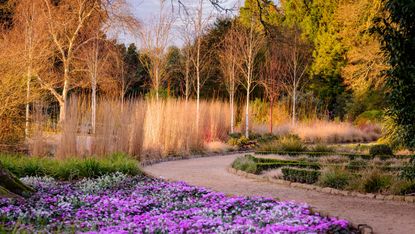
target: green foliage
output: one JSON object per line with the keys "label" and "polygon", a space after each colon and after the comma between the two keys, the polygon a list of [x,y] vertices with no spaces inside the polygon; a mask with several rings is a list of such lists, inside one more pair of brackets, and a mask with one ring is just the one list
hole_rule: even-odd
{"label": "green foliage", "polygon": [[317,170],[320,169],[320,165],[317,163],[308,162],[302,161],[280,160],[277,160],[279,161],[263,162],[258,162],[257,165],[257,171],[260,172],[271,169],[274,169],[284,167],[306,168]]}
{"label": "green foliage", "polygon": [[407,180],[410,180],[415,181],[415,158],[412,158],[410,162],[407,166],[403,168],[400,174],[401,177]]}
{"label": "green foliage", "polygon": [[387,189],[391,184],[392,180],[392,176],[388,174],[384,174],[377,170],[373,170],[363,175],[362,182],[362,187],[364,192],[371,193],[377,193]]}
{"label": "green foliage", "polygon": [[391,148],[387,145],[383,144],[377,144],[379,145],[374,145],[370,147],[369,152],[370,155],[375,156],[393,156],[393,152]]}
{"label": "green foliage", "polygon": [[249,139],[244,136],[240,136],[239,138],[231,138],[228,140],[228,144],[234,146],[243,147],[249,143]]}
{"label": "green foliage", "polygon": [[362,113],[355,119],[354,124],[359,125],[372,124],[381,122],[383,117],[383,112],[379,110],[369,110],[371,111],[366,111]]}
{"label": "green foliage", "polygon": [[246,155],[243,157],[239,157],[233,162],[232,167],[236,169],[244,171],[250,173],[258,174],[266,170],[275,169],[284,167],[307,168],[312,169],[316,169],[316,170],[321,168],[318,163],[296,160],[285,160],[265,158],[257,158],[251,155]]}
{"label": "green foliage", "polygon": [[136,160],[130,158],[126,155],[122,154],[113,154],[97,158],[59,160],[50,158],[44,158],[30,157],[22,155],[0,155],[0,162],[11,172],[18,177],[35,176],[47,176],[61,180],[76,180],[84,178],[95,178],[104,175],[120,172],[129,175],[133,175],[142,174]]}
{"label": "green foliage", "polygon": [[[353,120],[356,125],[371,123],[378,123],[382,121],[384,116],[384,111],[382,111],[385,107],[385,97],[383,88],[379,90],[368,89],[363,94],[359,94],[354,93],[354,96],[350,103],[348,103],[347,110],[348,119]],[[364,92],[362,91],[354,91],[357,92]],[[364,116],[360,117],[361,113]],[[355,85],[360,87],[362,85]]]}
{"label": "green foliage", "polygon": [[328,107],[329,111],[334,115],[342,117],[345,115],[346,102],[348,96],[341,74],[341,69],[345,66],[346,62],[345,58],[346,48],[342,42],[339,30],[341,26],[336,18],[336,11],[338,4],[338,0],[316,0],[312,1],[288,0],[283,2],[282,7],[285,15],[284,24],[290,27],[299,27],[303,33],[303,37],[306,38],[313,47],[312,60],[310,67],[311,82],[310,87],[314,94],[319,97],[323,104],[322,108]]}
{"label": "green foliage", "polygon": [[258,173],[257,170],[256,162],[254,161],[254,157],[251,155],[246,155],[242,157],[238,157],[232,164],[232,168],[239,170],[244,171],[248,173],[252,173],[254,174]]}
{"label": "green foliage", "polygon": [[149,90],[147,85],[150,81],[149,75],[145,68],[143,62],[149,58],[144,54],[139,54],[138,50],[135,44],[133,43],[126,48],[124,44],[116,45],[121,53],[125,68],[123,80],[129,84],[126,88],[124,96],[127,97],[135,96],[139,94],[148,92]]}
{"label": "green foliage", "polygon": [[[358,158],[366,160],[372,160],[374,156],[363,154],[352,153],[338,152],[313,152],[305,151],[301,152],[289,151],[280,151],[276,144],[275,143],[273,144],[268,144],[264,145],[264,148],[259,148],[256,152],[256,154],[264,154],[262,155],[270,154],[287,155],[292,156],[296,156],[305,155],[311,157],[319,157],[323,156],[334,155],[343,156],[349,158],[350,160],[354,160]],[[261,150],[263,149],[270,149],[268,150]],[[268,147],[270,148],[265,148]]]}
{"label": "green foliage", "polygon": [[284,180],[287,180],[293,182],[303,183],[312,184],[316,183],[321,173],[319,171],[315,170],[301,169],[292,168],[286,167],[288,168],[282,168],[282,171]]}
{"label": "green foliage", "polygon": [[395,0],[385,0],[382,14],[375,21],[375,25],[372,29],[379,37],[381,44],[381,49],[387,58],[388,65],[388,70],[386,70],[386,76],[387,100],[388,108],[385,114],[390,118],[392,122],[391,126],[385,134],[394,136],[388,139],[394,139],[403,146],[411,149],[415,149],[415,91],[415,20],[415,5],[413,1]]}
{"label": "green foliage", "polygon": [[[253,19],[254,26],[259,30],[262,30],[266,27],[276,26],[280,20],[281,16],[278,11],[273,1],[269,0],[264,0],[257,2],[257,0],[245,0],[244,6],[240,8],[239,19],[243,25],[249,27]],[[258,5],[259,2],[261,9],[261,11]]]}
{"label": "green foliage", "polygon": [[319,179],[319,184],[320,184],[325,187],[329,187],[337,189],[344,189],[347,187],[352,176],[349,172],[340,168],[332,168],[328,170],[323,172]]}
{"label": "green foliage", "polygon": [[252,121],[256,123],[267,123],[268,119],[269,106],[267,102],[263,102],[261,99],[257,98],[252,102],[251,107],[251,111]]}

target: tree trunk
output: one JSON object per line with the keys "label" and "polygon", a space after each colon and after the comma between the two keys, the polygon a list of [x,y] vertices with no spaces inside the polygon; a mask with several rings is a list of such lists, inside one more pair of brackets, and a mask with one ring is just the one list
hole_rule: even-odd
{"label": "tree trunk", "polygon": [[24,184],[7,170],[1,163],[0,165],[0,197],[12,197],[17,195],[25,197],[29,197],[34,191],[33,189],[29,187]]}
{"label": "tree trunk", "polygon": [[31,76],[32,76],[31,72],[31,68],[29,68],[28,71],[27,85],[26,94],[26,100],[25,117],[25,140],[27,141],[29,137],[29,128],[30,108],[30,88]]}
{"label": "tree trunk", "polygon": [[270,134],[274,133],[273,132],[273,102],[274,102],[272,97],[271,99],[270,97]]}
{"label": "tree trunk", "polygon": [[231,133],[234,133],[234,95],[232,92],[230,95],[230,110],[231,114],[230,119],[231,117],[230,121],[231,127]]}
{"label": "tree trunk", "polygon": [[60,107],[60,116],[59,114],[60,120],[60,124],[61,124],[65,121],[66,115],[67,106],[68,102],[68,98],[69,84],[69,80],[68,69],[65,69],[64,78],[64,84],[62,92],[62,101],[59,103]]}
{"label": "tree trunk", "polygon": [[293,89],[292,105],[292,125],[295,125],[296,123],[296,94],[297,96],[296,92],[296,88]]}
{"label": "tree trunk", "polygon": [[247,89],[246,100],[246,105],[245,122],[246,126],[245,127],[245,134],[246,138],[249,138],[249,108],[250,92],[250,88],[249,85]]}
{"label": "tree trunk", "polygon": [[188,57],[186,57],[185,74],[185,98],[186,102],[188,102],[190,93],[190,84],[189,79],[190,67],[189,60],[189,55],[187,55]]}
{"label": "tree trunk", "polygon": [[198,38],[197,56],[196,61],[197,59],[196,66],[196,70],[197,88],[197,106],[196,110],[197,112],[196,121],[197,129],[199,129],[200,113],[200,41]]}
{"label": "tree trunk", "polygon": [[94,135],[96,132],[96,114],[97,110],[96,110],[97,105],[96,94],[96,83],[93,83],[92,88],[92,105],[91,103],[92,109],[91,107],[92,114],[91,118],[92,132]]}

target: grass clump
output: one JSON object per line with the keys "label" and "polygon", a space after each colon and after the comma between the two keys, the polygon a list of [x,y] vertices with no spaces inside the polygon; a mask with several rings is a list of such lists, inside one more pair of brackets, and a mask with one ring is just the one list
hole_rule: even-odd
{"label": "grass clump", "polygon": [[303,152],[307,150],[307,148],[302,141],[297,135],[287,135],[271,142],[262,144],[258,149],[258,151],[267,152],[279,152],[277,151],[284,152]]}
{"label": "grass clump", "polygon": [[330,153],[335,152],[334,148],[332,147],[330,147],[324,144],[317,144],[311,148],[311,151],[314,152],[319,152]]}
{"label": "grass clump", "polygon": [[396,195],[404,195],[415,194],[415,181],[401,180],[397,180],[396,182],[395,180],[391,187],[391,192]]}
{"label": "grass clump", "polygon": [[282,137],[278,141],[278,143],[280,150],[290,152],[302,152],[307,150],[307,148],[302,141],[297,135],[290,135]]}
{"label": "grass clump", "polygon": [[232,168],[239,170],[244,171],[248,173],[254,173],[254,174],[258,173],[257,166],[253,156],[251,155],[244,155],[246,156],[238,157],[232,164]]}
{"label": "grass clump", "polygon": [[319,177],[321,173],[317,170],[302,169],[286,167],[287,168],[282,168],[282,171],[284,180],[289,180],[287,181],[302,183],[313,184],[317,182]]}
{"label": "grass clump", "polygon": [[347,187],[352,176],[349,172],[340,168],[331,168],[323,172],[319,179],[319,184],[323,186],[324,187],[329,187],[337,189],[344,189]]}
{"label": "grass clump", "polygon": [[377,170],[372,170],[362,175],[362,187],[364,192],[369,193],[378,193],[387,190],[388,188],[392,183],[393,176],[388,174],[384,174]]}
{"label": "grass clump", "polygon": [[19,178],[30,176],[46,176],[61,180],[76,180],[86,178],[96,178],[100,176],[120,172],[129,175],[135,175],[142,174],[137,161],[124,154],[116,153],[107,156],[99,157],[94,157],[82,159],[69,159],[59,160],[52,158],[48,158],[30,157],[22,155],[0,155],[0,162],[10,171]]}

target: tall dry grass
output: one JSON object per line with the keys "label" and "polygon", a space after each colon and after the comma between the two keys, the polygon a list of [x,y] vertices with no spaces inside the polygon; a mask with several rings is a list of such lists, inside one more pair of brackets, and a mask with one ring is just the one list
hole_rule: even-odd
{"label": "tall dry grass", "polygon": [[326,121],[319,120],[309,123],[305,123],[299,124],[293,128],[293,132],[299,136],[305,141],[308,142],[339,143],[365,142],[369,142],[377,140],[381,134],[380,128],[374,125],[372,128],[362,129],[355,126],[350,123],[346,122],[332,122]]}
{"label": "tall dry grass", "polygon": [[[381,130],[380,126],[374,125],[370,127],[360,128],[347,122],[338,122],[323,120],[316,120],[300,122],[295,125],[288,123],[276,125],[273,130],[273,134],[281,136],[291,134],[297,135],[304,141],[308,143],[341,143],[364,142],[369,142],[377,140],[381,135]],[[268,125],[260,124],[256,124],[253,128],[254,132],[261,134],[270,132],[269,131]]]}
{"label": "tall dry grass", "polygon": [[197,126],[196,116],[196,102],[175,99],[161,100],[134,100],[123,102],[112,100],[99,100],[97,107],[96,133],[91,130],[91,110],[86,99],[72,98],[66,119],[62,125],[60,131],[54,136],[56,148],[55,154],[59,158],[65,158],[77,156],[104,155],[116,152],[122,152],[137,156],[144,160],[151,158],[164,157],[170,155],[185,155],[202,151],[207,142],[226,140],[230,127],[230,112],[228,103],[217,101],[201,101],[199,126]]}

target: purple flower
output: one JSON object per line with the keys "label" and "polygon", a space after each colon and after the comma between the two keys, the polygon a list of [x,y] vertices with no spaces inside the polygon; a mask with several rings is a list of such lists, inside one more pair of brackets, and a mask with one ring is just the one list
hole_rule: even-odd
{"label": "purple flower", "polygon": [[310,211],[308,205],[289,201],[285,202],[276,201],[270,198],[256,197],[228,197],[223,194],[198,187],[190,186],[182,182],[168,182],[161,180],[144,177],[124,178],[118,174],[118,178],[122,178],[122,182],[112,183],[110,178],[84,181],[82,185],[76,183],[35,180],[32,185],[39,191],[27,200],[0,199],[0,225],[8,229],[12,229],[18,224],[21,229],[33,231],[58,231],[96,233],[151,233],[155,232],[182,233],[232,233],[236,232],[245,233],[319,233],[349,229],[349,222],[334,218],[323,217]]}

